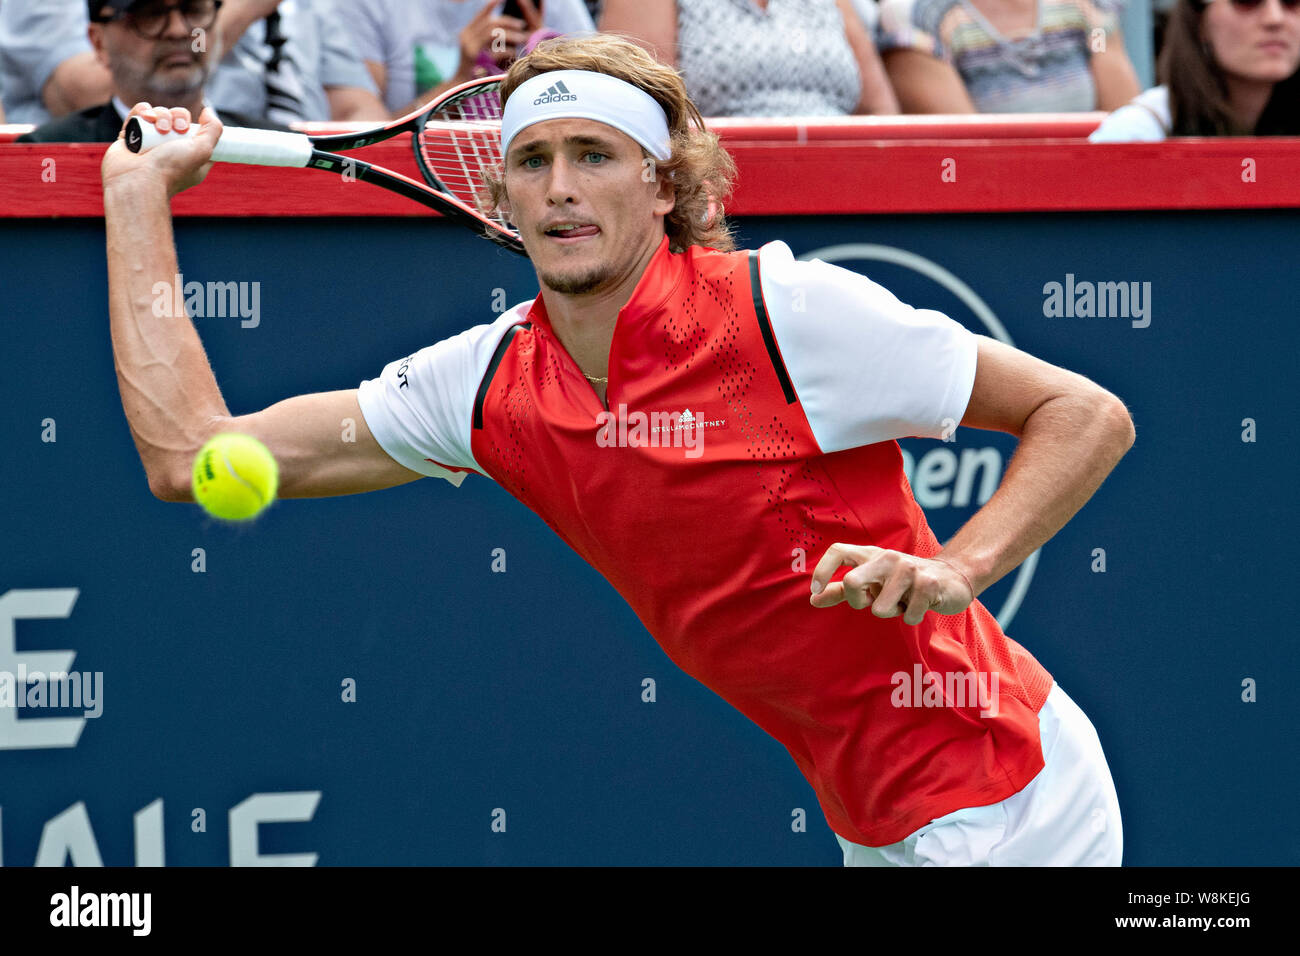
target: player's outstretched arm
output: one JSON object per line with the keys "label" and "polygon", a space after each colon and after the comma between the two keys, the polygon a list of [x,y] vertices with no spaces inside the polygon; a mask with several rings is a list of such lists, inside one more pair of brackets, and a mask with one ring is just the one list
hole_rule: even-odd
{"label": "player's outstretched arm", "polygon": [[[276,457],[280,479],[278,498],[324,497],[384,489],[426,477],[396,462],[376,441],[368,427],[359,406],[356,388],[291,397],[256,413],[225,419],[213,424],[211,434],[221,431],[237,431],[259,438]],[[189,467],[194,455],[189,453],[178,482],[172,481],[173,500],[192,501]]]}
{"label": "player's outstretched arm", "polygon": [[[422,477],[394,461],[377,443],[366,426],[353,389],[295,397],[248,416],[231,416],[218,387],[198,335],[188,315],[155,315],[155,284],[173,282],[178,268],[172,233],[169,200],[172,195],[204,178],[221,126],[206,110],[197,136],[172,141],[144,154],[130,154],[121,140],[109,147],[103,166],[111,337],[120,392],[128,423],[154,495],[166,501],[191,501],[190,470],[193,458],[206,439],[221,431],[243,431],[260,439],[278,459],[281,497],[309,497],[346,494],[389,487]],[[152,109],[143,104],[132,109],[165,130],[189,125],[187,111]]]}

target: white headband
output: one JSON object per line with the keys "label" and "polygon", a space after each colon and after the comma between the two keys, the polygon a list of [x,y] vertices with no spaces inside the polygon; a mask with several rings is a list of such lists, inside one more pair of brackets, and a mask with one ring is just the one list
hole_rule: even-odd
{"label": "white headband", "polygon": [[502,157],[506,155],[514,138],[525,128],[536,123],[559,118],[574,118],[594,120],[615,128],[626,134],[659,160],[666,161],[671,155],[667,118],[662,108],[654,98],[636,86],[606,74],[587,71],[570,70],[547,72],[534,76],[517,87],[506,102],[502,122]]}

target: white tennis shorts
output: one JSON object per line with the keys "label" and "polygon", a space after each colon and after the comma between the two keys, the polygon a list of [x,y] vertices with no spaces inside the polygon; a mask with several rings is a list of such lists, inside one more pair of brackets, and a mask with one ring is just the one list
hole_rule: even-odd
{"label": "white tennis shorts", "polygon": [[1122,854],[1122,827],[1115,787],[1096,732],[1088,718],[1059,685],[1054,684],[1038,716],[1045,766],[1024,789],[995,804],[958,810],[931,821],[901,841],[882,847],[861,846],[838,836],[845,866],[1120,866]]}

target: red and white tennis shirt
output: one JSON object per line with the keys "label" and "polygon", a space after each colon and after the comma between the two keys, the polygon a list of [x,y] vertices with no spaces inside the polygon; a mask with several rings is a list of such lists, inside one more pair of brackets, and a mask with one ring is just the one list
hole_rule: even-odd
{"label": "red and white tennis shirt", "polygon": [[[380,445],[405,467],[459,484],[469,471],[489,476],[529,507],[614,586],[671,658],[785,745],[812,786],[833,831],[868,847],[891,844],[951,810],[997,802],[1022,789],[1044,765],[1036,719],[1053,679],[1030,654],[1007,637],[979,601],[959,616],[927,615],[917,627],[849,607],[815,608],[809,604],[811,569],[831,543],[869,544],[927,557],[941,550],[908,486],[896,437],[941,437],[945,420],[961,421],[974,381],[977,339],[941,313],[911,308],[862,275],[819,261],[797,261],[783,242],[752,252],[724,253],[697,247],[672,255],[665,239],[618,318],[610,350],[606,408],[554,334],[541,298],[393,363],[359,388],[360,409]],[[997,695],[992,707],[972,693],[953,698],[953,676],[975,672]],[[932,672],[950,696],[906,690],[902,682]]]}

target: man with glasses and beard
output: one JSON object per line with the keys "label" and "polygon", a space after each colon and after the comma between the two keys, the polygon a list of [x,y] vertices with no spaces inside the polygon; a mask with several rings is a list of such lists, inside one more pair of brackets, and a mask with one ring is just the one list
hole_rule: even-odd
{"label": "man with glasses and beard", "polygon": [[[97,59],[109,70],[112,78],[112,98],[109,102],[45,123],[16,141],[21,142],[106,142],[116,141],[132,103],[143,102],[182,105],[196,115],[207,105],[204,90],[214,64],[213,56],[222,48],[216,24],[219,0],[89,0],[89,39]],[[280,129],[284,128],[255,118],[223,110],[220,120],[230,126]]]}

